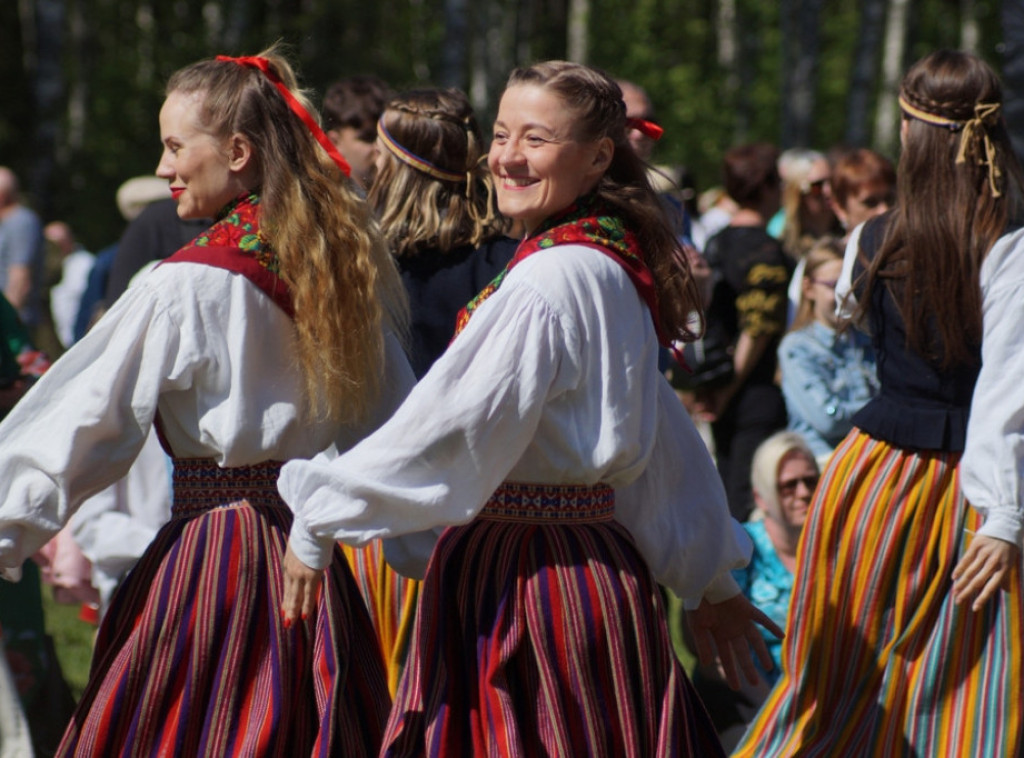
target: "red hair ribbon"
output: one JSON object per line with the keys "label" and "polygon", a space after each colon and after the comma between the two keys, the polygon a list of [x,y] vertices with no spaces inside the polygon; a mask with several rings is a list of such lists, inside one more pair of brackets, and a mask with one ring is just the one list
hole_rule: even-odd
{"label": "red hair ribbon", "polygon": [[655,142],[662,137],[664,130],[661,126],[649,120],[638,118],[626,118],[626,125],[628,129],[636,129]]}
{"label": "red hair ribbon", "polygon": [[305,107],[298,101],[277,74],[270,67],[268,59],[258,56],[250,56],[234,57],[219,55],[215,60],[235,63],[239,65],[257,68],[269,79],[280,92],[290,108],[303,122],[314,137],[346,176],[351,176],[351,167]]}

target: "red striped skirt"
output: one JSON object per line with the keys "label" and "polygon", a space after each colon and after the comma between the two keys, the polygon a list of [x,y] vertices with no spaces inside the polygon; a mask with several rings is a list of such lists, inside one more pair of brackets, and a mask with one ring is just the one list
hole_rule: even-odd
{"label": "red striped skirt", "polygon": [[480,515],[467,525],[446,529],[435,549],[423,583],[410,652],[388,726],[383,756],[636,756],[714,756],[723,754],[710,719],[672,652],[659,590],[627,530],[613,520],[614,496],[610,487],[554,487],[506,483],[496,492]]}
{"label": "red striped skirt", "polygon": [[340,549],[326,572],[316,613],[307,621],[285,629],[279,611],[283,594],[282,563],[292,516],[275,491],[279,463],[222,470],[208,460],[177,459],[174,470],[174,505],[171,518],[116,593],[99,631],[90,680],[58,752],[60,756],[282,756],[376,756],[390,705],[383,665],[370,620]]}
{"label": "red striped skirt", "polygon": [[1014,576],[1010,593],[999,592],[979,613],[952,603],[951,574],[980,517],[967,506],[959,486],[958,454],[913,452],[895,448],[854,430],[835,452],[820,483],[802,536],[782,662],[783,673],[735,755],[762,758],[769,756],[936,756],[1018,756],[1022,754],[1022,621],[1024,610],[1019,577]]}

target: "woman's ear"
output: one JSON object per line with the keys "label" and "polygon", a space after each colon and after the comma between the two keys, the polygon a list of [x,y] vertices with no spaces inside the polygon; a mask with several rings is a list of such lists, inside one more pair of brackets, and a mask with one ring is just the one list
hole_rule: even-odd
{"label": "woman's ear", "polygon": [[251,143],[247,137],[240,133],[234,133],[229,139],[228,149],[229,153],[229,167],[231,170],[239,173],[244,171],[250,163],[253,155],[253,148]]}
{"label": "woman's ear", "polygon": [[598,142],[594,158],[593,166],[598,175],[602,175],[606,172],[610,165],[614,154],[614,143],[610,137],[602,137]]}

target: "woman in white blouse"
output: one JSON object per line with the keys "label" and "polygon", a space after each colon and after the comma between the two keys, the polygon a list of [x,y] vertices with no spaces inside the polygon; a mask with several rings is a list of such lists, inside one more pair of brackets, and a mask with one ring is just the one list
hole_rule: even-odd
{"label": "woman in white blouse", "polygon": [[60,359],[0,425],[0,565],[8,579],[91,495],[124,476],[154,424],[175,465],[173,514],[114,596],[98,635],[92,674],[58,755],[290,756],[376,754],[390,702],[373,628],[340,550],[328,551],[325,589],[302,625],[281,620],[282,562],[291,515],[274,488],[282,460],[313,456],[332,445],[344,450],[387,416],[413,381],[400,346],[387,332],[389,306],[404,303],[399,279],[339,156],[311,118],[288,63],[272,50],[259,57],[202,61],[172,75],[159,119],[163,153],[156,173],[168,181],[182,218],[216,217],[217,223],[127,291],[87,335]]}
{"label": "woman in white blouse", "polygon": [[286,564],[290,582],[283,612],[292,619],[310,610],[334,539],[357,543],[447,526],[432,552],[431,534],[399,542],[389,554],[405,570],[426,571],[412,645],[386,735],[383,755],[717,755],[721,749],[705,712],[672,652],[655,578],[691,603],[702,653],[717,648],[734,683],[740,669],[755,678],[750,646],[767,657],[754,620],[775,627],[742,597],[728,571],[746,562],[751,545],[727,510],[721,481],[688,416],[656,367],[659,342],[685,337],[695,295],[687,267],[673,263],[677,245],[628,141],[621,90],[605,75],[575,63],[549,62],[513,72],[500,104],[488,160],[501,211],[529,230],[508,268],[460,314],[457,337],[386,425],[333,463],[286,464],[278,488],[296,512]]}

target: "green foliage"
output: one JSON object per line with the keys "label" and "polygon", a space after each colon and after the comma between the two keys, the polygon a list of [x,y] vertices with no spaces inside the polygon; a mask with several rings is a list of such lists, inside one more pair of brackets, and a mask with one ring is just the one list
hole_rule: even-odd
{"label": "green foliage", "polygon": [[43,605],[47,633],[53,638],[54,644],[64,677],[77,701],[80,697],[88,680],[94,642],[96,627],[79,619],[79,606],[56,603],[53,598],[52,588],[48,586],[43,588]]}
{"label": "green foliage", "polygon": [[[356,73],[376,73],[398,89],[442,82],[447,11],[461,3],[448,0],[177,0],[46,0],[47,9],[63,12],[61,81],[39,82],[32,43],[39,3],[0,2],[0,77],[4,83],[0,111],[0,165],[9,165],[21,176],[30,200],[47,219],[68,219],[88,248],[96,250],[116,239],[124,225],[114,206],[114,192],[125,178],[153,171],[159,156],[157,116],[166,77],[180,66],[217,53],[252,54],[278,39],[289,44],[306,86],[321,93],[332,80]],[[658,162],[687,165],[701,188],[718,182],[722,152],[737,142],[763,139],[781,143],[783,53],[794,41],[782,39],[779,10],[788,1],[736,0],[737,58],[735,69],[727,72],[719,61],[721,0],[590,0],[590,63],[647,88],[667,134],[654,155]],[[481,121],[488,124],[507,67],[544,58],[565,58],[569,0],[460,0],[467,13],[466,60],[454,73],[457,85],[469,88],[473,66],[487,67]],[[852,61],[860,28],[860,4],[827,1],[822,4],[812,146],[824,149],[843,140]],[[937,47],[959,45],[964,0],[912,0],[906,63]],[[979,52],[998,64],[1001,6],[994,0],[975,0],[972,9],[980,30]],[[39,91],[58,92],[58,113],[49,116],[36,106]],[[72,120],[71,95],[84,93],[82,117]]]}

